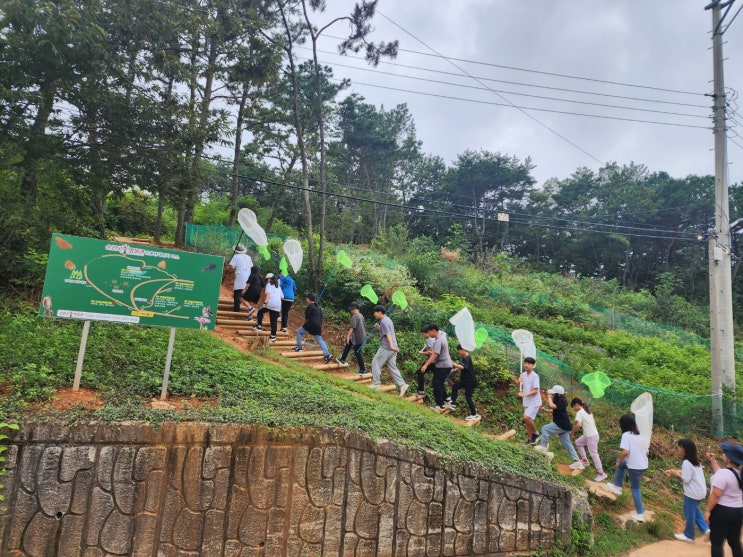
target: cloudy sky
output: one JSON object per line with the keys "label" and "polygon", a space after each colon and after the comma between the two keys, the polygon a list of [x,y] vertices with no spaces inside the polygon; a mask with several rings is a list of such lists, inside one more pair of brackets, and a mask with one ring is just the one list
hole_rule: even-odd
{"label": "cloudy sky", "polygon": [[[360,57],[335,55],[336,38],[321,39],[320,62],[332,66],[336,77],[352,79],[352,91],[364,96],[367,102],[388,109],[405,102],[415,121],[424,152],[442,157],[448,165],[465,149],[497,151],[523,159],[531,156],[539,185],[549,178],[566,178],[579,167],[597,168],[609,161],[644,164],[652,171],[666,171],[675,176],[715,174],[711,117],[712,69],[711,11],[703,10],[708,0],[567,0],[378,0],[373,40],[400,40],[400,56],[371,69]],[[733,21],[725,35],[725,86],[743,93],[743,13]],[[731,115],[741,123],[731,129],[728,145],[730,183],[743,182],[743,113],[732,112],[739,108],[731,91]],[[328,0],[327,11],[312,18],[319,26],[344,13],[352,3],[346,0]],[[737,0],[725,21],[729,23],[743,3]],[[326,33],[341,36],[346,27],[337,24]]]}

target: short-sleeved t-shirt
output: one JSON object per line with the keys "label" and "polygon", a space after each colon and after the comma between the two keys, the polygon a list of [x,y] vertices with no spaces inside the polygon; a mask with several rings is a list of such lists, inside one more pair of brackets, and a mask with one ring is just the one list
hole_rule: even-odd
{"label": "short-sleeved t-shirt", "polygon": [[351,317],[350,322],[350,326],[353,330],[351,337],[352,343],[356,345],[363,343],[365,339],[366,335],[366,331],[364,318],[361,313],[354,313]]}
{"label": "short-sleeved t-shirt", "polygon": [[556,400],[553,400],[553,404],[555,404],[555,408],[553,410],[553,423],[564,431],[570,431],[572,427],[567,409],[567,401],[563,396]]}
{"label": "short-sleeved t-shirt", "polygon": [[648,467],[648,459],[644,443],[642,436],[628,431],[622,434],[620,445],[620,449],[629,451],[629,455],[627,458],[627,468],[635,470],[646,470]]}
{"label": "short-sleeved t-shirt", "polygon": [[[397,341],[396,339],[394,325],[392,321],[389,317],[385,315],[380,321],[380,326],[379,330],[380,336],[380,348],[387,350],[391,350],[393,348],[397,348]],[[390,344],[387,338],[388,333],[391,335],[394,346],[390,346]]]}
{"label": "short-sleeved t-shirt", "polygon": [[439,333],[438,337],[434,339],[434,343],[432,347],[433,352],[437,354],[437,358],[433,362],[434,367],[441,368],[452,368],[452,362],[448,348],[448,340],[445,335]]}
{"label": "short-sleeved t-shirt", "polygon": [[522,400],[523,407],[541,406],[542,400],[539,392],[540,384],[539,377],[535,370],[530,373],[522,372],[521,376],[522,392],[527,393],[535,389],[538,389],[536,393],[532,395],[523,397]]}
{"label": "short-sleeved t-shirt", "polygon": [[576,422],[580,422],[582,427],[583,435],[586,437],[597,437],[599,434],[597,428],[595,424],[595,419],[593,415],[586,412],[584,408],[581,408],[576,415]]}
{"label": "short-sleeved t-shirt", "polygon": [[282,293],[281,288],[270,283],[270,282],[266,284],[265,290],[266,298],[267,296],[266,305],[267,309],[274,311],[281,311],[281,303]]}
{"label": "short-sleeved t-shirt", "polygon": [[712,488],[719,488],[722,492],[718,500],[718,504],[728,507],[735,508],[739,508],[743,507],[743,493],[740,488],[738,479],[740,472],[735,472],[727,468],[719,468],[712,476],[710,481]]}
{"label": "short-sleeved t-shirt", "polygon": [[249,277],[251,268],[253,264],[252,258],[248,255],[244,253],[235,253],[228,264],[235,268],[235,274],[233,290],[244,289]]}
{"label": "short-sleeved t-shirt", "polygon": [[463,367],[460,373],[460,379],[463,383],[468,384],[476,384],[477,382],[474,368],[471,356],[465,356],[460,359],[460,363]]}
{"label": "short-sleeved t-shirt", "polygon": [[694,466],[690,461],[685,459],[682,463],[681,468],[681,478],[683,483],[684,495],[692,499],[700,501],[706,497],[707,493],[703,469],[702,466]]}

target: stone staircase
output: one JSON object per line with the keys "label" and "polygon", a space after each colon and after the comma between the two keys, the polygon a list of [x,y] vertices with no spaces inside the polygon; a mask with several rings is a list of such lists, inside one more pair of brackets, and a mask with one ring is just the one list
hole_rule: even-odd
{"label": "stone staircase", "polygon": [[[330,363],[325,364],[323,360],[323,354],[321,350],[307,347],[303,351],[297,352],[291,350],[296,344],[293,333],[277,331],[277,341],[269,342],[270,330],[267,326],[268,316],[263,317],[263,331],[257,331],[252,328],[257,322],[253,319],[247,319],[247,308],[241,312],[233,312],[233,297],[223,294],[219,299],[216,323],[217,328],[230,330],[240,337],[245,338],[248,344],[247,348],[252,351],[258,348],[270,349],[279,355],[320,371],[332,372],[341,378],[370,386],[372,382],[372,373],[360,374],[356,372],[351,372],[348,364],[339,364],[334,360]],[[392,394],[397,394],[397,386],[393,384],[382,384],[378,390]],[[424,397],[416,394],[403,397],[414,404],[424,405]],[[469,427],[473,427],[480,423],[480,419],[470,421],[459,419],[453,419],[456,423]],[[449,415],[451,411],[447,408],[441,411],[432,410],[442,415]]]}

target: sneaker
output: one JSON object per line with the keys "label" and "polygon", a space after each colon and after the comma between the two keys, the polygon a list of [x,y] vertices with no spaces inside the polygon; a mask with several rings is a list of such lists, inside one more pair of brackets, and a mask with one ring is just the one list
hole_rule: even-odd
{"label": "sneaker", "polygon": [[303,351],[303,347],[299,346],[296,346],[291,350],[295,352],[299,352]]}
{"label": "sneaker", "polygon": [[710,531],[708,528],[703,534],[703,540],[705,543],[709,543],[710,541]]}
{"label": "sneaker", "polygon": [[600,473],[595,477],[593,481],[596,482],[601,482],[607,478],[608,477],[606,473],[602,472],[603,473]]}
{"label": "sneaker", "polygon": [[338,364],[342,365],[346,365],[346,361],[340,358],[336,357],[335,360]]}
{"label": "sneaker", "polygon": [[251,320],[253,313],[255,312],[255,308],[253,307],[249,307],[247,313],[247,320]]}
{"label": "sneaker", "polygon": [[260,331],[262,331],[262,326],[260,325],[255,325],[254,327],[253,325],[253,330]]}
{"label": "sneaker", "polygon": [[368,386],[372,389],[379,390],[380,390],[381,386],[380,384],[372,384]]}
{"label": "sneaker", "polygon": [[695,540],[693,539],[688,538],[684,533],[674,533],[674,538],[677,540],[684,542],[690,543],[694,543]]}
{"label": "sneaker", "polygon": [[367,374],[366,370],[358,370],[356,373],[359,375],[365,375]]}
{"label": "sneaker", "polygon": [[577,460],[575,461],[569,465],[569,468],[575,470],[583,470],[585,467],[582,462],[581,460]]}
{"label": "sneaker", "polygon": [[425,396],[425,391],[417,391],[417,396],[421,397]]}
{"label": "sneaker", "polygon": [[538,445],[534,445],[534,449],[537,451],[542,452],[547,452],[548,448],[540,444]]}
{"label": "sneaker", "polygon": [[434,405],[435,406],[431,406],[431,409],[438,411],[442,411],[446,409],[445,408],[444,406]]}
{"label": "sneaker", "polygon": [[446,406],[451,410],[456,410],[456,404],[455,404],[451,402],[446,402],[445,405]]}
{"label": "sneaker", "polygon": [[329,354],[328,354],[324,356],[324,364],[327,364],[331,362],[332,356]]}
{"label": "sneaker", "polygon": [[541,437],[541,435],[539,434],[534,434],[529,442],[529,444],[535,446],[540,441]]}
{"label": "sneaker", "polygon": [[633,521],[640,522],[644,522],[644,512],[643,514],[635,513],[636,514],[632,514],[630,517]]}
{"label": "sneaker", "polygon": [[277,340],[277,337],[275,336],[270,336],[269,339],[270,342],[273,342]]}
{"label": "sneaker", "polygon": [[403,384],[399,389],[399,396],[401,397],[405,396],[406,393],[409,387],[409,385],[407,384]]}
{"label": "sneaker", "polygon": [[589,462],[588,459],[585,458],[581,460],[584,465],[584,467],[588,467],[589,466]]}
{"label": "sneaker", "polygon": [[449,396],[445,398],[445,402],[450,403],[452,400],[453,399]]}
{"label": "sneaker", "polygon": [[287,332],[287,328],[282,328],[281,327],[280,332],[285,332],[283,333]]}
{"label": "sneaker", "polygon": [[466,417],[465,418],[466,421],[470,421],[482,419],[480,418],[482,417],[478,414],[473,414],[475,415],[470,415]]}
{"label": "sneaker", "polygon": [[612,483],[608,483],[605,487],[610,491],[616,494],[617,495],[621,495],[622,493],[622,488],[617,486]]}

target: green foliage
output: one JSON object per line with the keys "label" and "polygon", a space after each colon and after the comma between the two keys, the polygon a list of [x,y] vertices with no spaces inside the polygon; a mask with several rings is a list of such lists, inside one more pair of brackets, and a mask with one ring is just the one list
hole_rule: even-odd
{"label": "green foliage", "polygon": [[405,251],[409,237],[409,233],[403,224],[398,224],[386,228],[373,238],[371,244],[372,249],[389,257],[394,257],[398,256]]}

